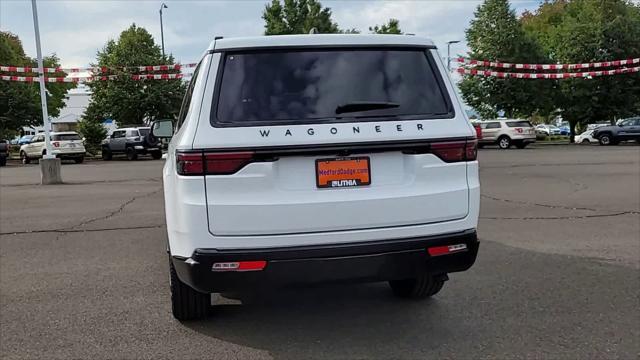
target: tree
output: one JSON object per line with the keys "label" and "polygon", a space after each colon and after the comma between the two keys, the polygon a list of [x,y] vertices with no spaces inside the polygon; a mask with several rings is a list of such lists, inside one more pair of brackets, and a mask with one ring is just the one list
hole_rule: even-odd
{"label": "tree", "polygon": [[[37,82],[31,83],[0,81],[0,132],[4,137],[8,133],[20,132],[23,126],[37,126],[43,124],[39,85]],[[12,33],[0,31],[0,64],[5,65],[36,67],[37,61],[26,56],[20,39]],[[47,109],[50,117],[58,116],[61,108],[63,107],[66,94],[76,84],[68,83],[47,83]],[[59,60],[55,55],[44,57],[43,62],[45,67],[60,67]],[[48,73],[47,76],[64,77],[65,73]],[[24,76],[25,74],[4,73],[3,75],[15,75]]]}
{"label": "tree", "polygon": [[[88,84],[92,91],[92,98],[82,121],[92,121],[101,123],[108,118],[115,120],[120,124],[140,125],[161,118],[168,118],[172,119],[177,117],[185,90],[185,83],[180,80],[153,80],[141,81],[132,79],[132,75],[139,73],[136,66],[149,65],[158,65],[175,62],[171,55],[163,56],[159,47],[154,41],[148,31],[134,24],[121,33],[118,40],[109,40],[101,51],[97,52],[97,63],[92,66],[109,67],[108,72],[101,75],[116,75],[117,79],[106,81],[94,81]],[[172,73],[179,73],[179,70],[173,70]]]}
{"label": "tree", "polygon": [[[478,8],[475,13],[475,17],[466,31],[467,42],[470,48],[470,57],[476,59],[488,59],[506,62],[526,63],[531,62],[535,63],[544,60],[542,52],[536,42],[526,35],[516,16],[515,11],[511,9],[507,0],[486,0]],[[472,106],[484,119],[494,117],[500,112],[504,112],[505,116],[510,117],[529,116],[536,112],[548,113],[554,110],[546,94],[555,86],[552,82],[536,82],[526,79],[504,79],[489,77],[465,76],[459,86],[463,96],[468,105]]]}
{"label": "tree", "polygon": [[330,8],[323,8],[320,2],[316,0],[284,0],[284,5],[278,0],[273,0],[265,6],[262,17],[265,21],[265,35],[303,34],[307,34],[314,28],[320,33],[337,33],[341,32],[336,23],[332,21],[331,17],[332,13]]}
{"label": "tree", "polygon": [[[640,7],[624,0],[593,1],[579,0],[556,0],[543,3],[535,13],[525,13],[522,20],[525,31],[540,43],[550,62],[571,63],[599,62],[640,56]],[[598,121],[640,114],[640,73],[598,77],[590,79],[567,79],[559,81],[560,85],[552,95],[556,106],[564,119],[570,122],[573,136],[577,125]]]}
{"label": "tree", "polygon": [[107,131],[102,122],[89,120],[83,118],[78,124],[77,131],[84,137],[86,146],[88,151],[89,152],[94,154],[97,153],[100,148],[102,141],[107,136]]}
{"label": "tree", "polygon": [[373,26],[375,27],[369,27],[369,31],[372,33],[381,34],[399,34],[397,35],[403,34],[399,26],[399,20],[395,19],[391,18],[393,19],[389,19],[388,23],[380,26],[378,25]]}

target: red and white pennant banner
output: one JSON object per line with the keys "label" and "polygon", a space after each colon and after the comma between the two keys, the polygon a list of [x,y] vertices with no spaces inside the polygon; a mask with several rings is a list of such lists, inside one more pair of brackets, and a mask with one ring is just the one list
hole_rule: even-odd
{"label": "red and white pennant banner", "polygon": [[461,74],[470,75],[490,77],[507,78],[532,79],[556,79],[579,78],[587,78],[632,73],[636,73],[640,72],[640,66],[636,67],[624,68],[609,70],[584,72],[566,73],[524,73],[502,72],[487,70],[470,69],[462,68],[458,68],[457,72]]}
{"label": "red and white pennant banner", "polygon": [[524,64],[500,62],[481,60],[474,60],[461,57],[456,59],[458,63],[483,67],[504,68],[539,70],[550,70],[573,69],[582,69],[621,66],[639,64],[640,64],[640,58],[633,58],[620,60],[600,62],[569,64]]}
{"label": "red and white pennant banner", "polygon": [[[112,76],[77,77],[45,77],[45,82],[52,83],[75,83],[91,81],[99,81],[114,80],[118,78],[117,74]],[[136,81],[143,80],[163,80],[182,79],[191,75],[183,74],[144,74],[142,75],[132,75],[131,79]],[[39,81],[39,77],[11,76],[4,75],[0,76],[0,80],[6,81],[29,82],[35,82]]]}
{"label": "red and white pennant banner", "polygon": [[[187,64],[156,65],[143,66],[121,67],[114,68],[104,67],[67,68],[54,68],[50,67],[44,68],[44,73],[56,73],[60,72],[71,73],[85,72],[102,73],[112,70],[136,70],[141,72],[150,71],[159,71],[180,70],[186,68],[192,68],[196,66],[196,63],[191,63]],[[34,73],[39,73],[39,69],[36,67],[1,66],[0,66],[0,72]]]}

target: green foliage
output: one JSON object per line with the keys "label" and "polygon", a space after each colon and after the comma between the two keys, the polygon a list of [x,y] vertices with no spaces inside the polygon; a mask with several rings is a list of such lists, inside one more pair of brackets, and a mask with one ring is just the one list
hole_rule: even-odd
{"label": "green foliage", "polygon": [[[470,48],[470,57],[476,59],[493,59],[505,62],[528,63],[535,63],[544,59],[542,51],[535,41],[526,35],[516,16],[515,11],[510,8],[508,0],[486,0],[483,4],[479,6],[475,13],[475,18],[466,32],[467,41]],[[502,110],[507,117],[529,116],[535,113],[550,113],[553,109],[552,104],[542,95],[552,90],[554,84],[550,82],[535,82],[525,79],[502,79],[490,77],[465,76],[459,86],[463,96],[468,105],[472,106],[483,118],[493,118]]]}
{"label": "green foliage", "polygon": [[[159,65],[174,62],[174,58],[170,55],[163,57],[160,49],[146,29],[133,25],[121,33],[118,40],[109,40],[102,50],[98,52],[95,66],[115,68],[105,75],[118,75],[117,79],[108,81],[95,81],[88,84],[94,94],[83,119],[102,123],[104,119],[110,118],[116,120],[120,125],[129,124],[141,124],[161,118],[177,118],[186,86],[182,80],[159,80],[137,81],[131,79],[131,75],[139,73],[134,67],[144,65]],[[122,69],[123,65],[130,68]],[[176,70],[170,72],[177,73],[180,71]]]}
{"label": "green foliage", "polygon": [[378,25],[373,26],[375,27],[369,27],[369,31],[372,33],[381,34],[399,34],[397,35],[403,34],[399,26],[399,20],[393,18],[389,20],[387,24],[384,24],[380,26]]}
{"label": "green foliage", "polygon": [[[536,38],[543,48],[549,62],[572,63],[599,62],[640,56],[640,7],[623,0],[592,1],[584,0],[557,0],[544,3],[535,13],[526,13],[521,20],[525,30],[531,37]],[[564,119],[570,122],[572,129],[577,125],[633,115],[640,113],[640,74],[630,74],[599,77],[592,79],[572,79],[562,80],[556,91],[550,94]]]}
{"label": "green foliage", "polygon": [[[43,124],[39,87],[39,83],[27,83],[4,81],[0,81],[0,134],[6,134],[13,131],[19,131],[24,126],[37,126]],[[26,56],[19,38],[12,33],[0,31],[0,64],[7,65],[24,66],[37,67],[37,61]],[[55,117],[59,115],[60,110],[64,105],[64,100],[67,92],[76,86],[71,83],[47,83],[47,109],[50,117]],[[43,59],[44,67],[60,67],[58,56],[52,55]],[[65,73],[48,73],[47,76],[65,76]],[[15,75],[10,73],[2,73],[6,75]],[[23,76],[25,74],[14,74]]]}
{"label": "green foliage", "polygon": [[[273,0],[265,6],[262,17],[265,21],[265,35],[303,34],[307,34],[314,28],[320,33],[337,33],[341,32],[336,23],[331,20],[331,9],[327,7],[323,8],[320,2],[316,0],[285,0],[283,5],[280,0]],[[348,31],[356,31],[353,29]]]}
{"label": "green foliage", "polygon": [[100,148],[102,140],[106,137],[107,131],[101,122],[84,119],[78,122],[78,131],[85,139],[85,144],[89,152],[95,154]]}
{"label": "green foliage", "polygon": [[[357,34],[361,32],[355,28],[347,29],[340,29],[337,24],[331,18],[332,14],[331,9],[323,6],[318,0],[282,0],[273,0],[265,6],[262,17],[265,22],[265,35],[274,35],[307,34],[314,28],[321,34],[335,33],[352,34]],[[370,27],[369,31],[374,33],[385,34],[402,34],[399,25],[399,21],[395,19],[390,19],[388,23],[381,26]]]}

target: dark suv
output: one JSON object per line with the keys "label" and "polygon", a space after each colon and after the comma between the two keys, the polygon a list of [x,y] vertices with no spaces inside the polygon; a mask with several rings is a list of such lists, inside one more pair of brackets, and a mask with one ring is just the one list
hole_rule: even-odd
{"label": "dark suv", "polygon": [[617,125],[611,126],[605,126],[596,128],[592,136],[597,139],[601,145],[617,145],[620,141],[635,140],[640,143],[640,117],[633,117],[635,118],[630,118],[619,121]]}
{"label": "dark suv", "polygon": [[133,127],[129,128],[121,128],[114,130],[112,134],[102,142],[102,160],[111,160],[114,154],[126,154],[128,160],[136,160],[139,155],[150,155],[155,159],[160,159],[162,156],[160,140],[152,135],[149,127]]}

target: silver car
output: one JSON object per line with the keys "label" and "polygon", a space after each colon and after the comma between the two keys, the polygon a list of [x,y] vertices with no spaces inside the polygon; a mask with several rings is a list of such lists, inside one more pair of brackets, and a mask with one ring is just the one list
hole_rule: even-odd
{"label": "silver car", "polygon": [[500,149],[507,149],[513,145],[520,149],[524,149],[527,145],[536,141],[536,133],[534,128],[530,122],[526,120],[510,119],[501,119],[480,122],[482,133],[482,137],[479,141],[479,147],[486,145],[492,145],[497,144]]}

